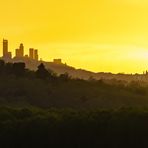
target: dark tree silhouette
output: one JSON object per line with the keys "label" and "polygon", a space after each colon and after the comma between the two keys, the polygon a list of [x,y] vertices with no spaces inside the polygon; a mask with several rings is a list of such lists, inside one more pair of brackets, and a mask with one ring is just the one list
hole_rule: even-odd
{"label": "dark tree silhouette", "polygon": [[68,81],[70,78],[69,74],[67,72],[63,74],[62,74],[59,76],[60,80],[64,81]]}
{"label": "dark tree silhouette", "polygon": [[4,67],[5,63],[4,60],[0,60],[0,67]]}
{"label": "dark tree silhouette", "polygon": [[5,62],[2,60],[0,60],[0,74],[2,74],[4,70]]}
{"label": "dark tree silhouette", "polygon": [[43,63],[42,63],[38,66],[38,70],[36,71],[36,75],[38,78],[45,79],[50,77],[50,75],[51,75],[45,67]]}
{"label": "dark tree silhouette", "polygon": [[23,76],[25,73],[25,63],[19,62],[21,63],[14,63],[13,66],[13,73],[17,76]]}
{"label": "dark tree silhouette", "polygon": [[11,63],[6,63],[4,69],[4,73],[5,75],[9,75],[13,73],[13,64]]}

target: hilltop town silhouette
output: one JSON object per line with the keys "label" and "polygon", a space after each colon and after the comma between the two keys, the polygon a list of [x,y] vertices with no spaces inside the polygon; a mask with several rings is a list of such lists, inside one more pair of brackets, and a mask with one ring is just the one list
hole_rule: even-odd
{"label": "hilltop town silhouette", "polygon": [[[12,62],[13,58],[15,61],[16,59],[19,60],[27,59],[25,60],[29,59],[27,60],[42,61],[42,58],[40,58],[40,60],[39,59],[39,57],[38,50],[33,48],[29,48],[29,54],[24,54],[24,47],[23,43],[20,43],[19,48],[15,49],[15,55],[16,56],[12,57],[12,53],[9,51],[8,46],[8,40],[4,39],[3,40],[3,52],[2,59],[7,62]],[[62,59],[53,59],[53,63],[58,64],[62,64]]]}
{"label": "hilltop town silhouette", "polygon": [[7,63],[11,63],[24,62],[26,66],[27,69],[33,70],[37,70],[38,64],[39,66],[42,62],[48,70],[51,70],[58,74],[68,73],[71,77],[76,78],[84,79],[87,80],[91,78],[99,80],[102,79],[111,80],[118,79],[116,80],[130,81],[128,82],[135,81],[141,81],[148,82],[148,72],[146,71],[143,72],[143,74],[136,74],[138,73],[132,74],[125,74],[123,73],[113,74],[110,72],[99,72],[97,73],[82,69],[77,69],[62,62],[62,59],[52,59],[54,60],[50,62],[46,61],[43,61],[41,57],[40,59],[39,56],[38,49],[30,48],[29,49],[29,54],[24,54],[24,47],[23,43],[20,43],[19,48],[15,49],[15,55],[16,56],[12,57],[12,53],[9,51],[8,46],[8,40],[4,39],[3,40],[3,48],[2,46],[3,52],[1,53],[3,53],[2,57],[0,59],[4,60]]}

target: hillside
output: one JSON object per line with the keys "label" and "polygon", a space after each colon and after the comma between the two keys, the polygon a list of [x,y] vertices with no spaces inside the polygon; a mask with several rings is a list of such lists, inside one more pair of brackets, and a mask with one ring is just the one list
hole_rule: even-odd
{"label": "hillside", "polygon": [[97,80],[91,79],[87,80],[79,79],[75,79],[70,77],[66,74],[56,75],[52,72],[48,71],[43,64],[40,64],[35,72],[24,68],[26,67],[24,63],[4,63],[4,61],[0,61],[0,105],[31,106],[47,108],[49,107],[62,108],[73,108],[82,109],[80,108],[89,109],[101,108],[106,109],[110,108],[133,107],[148,107],[148,84],[143,85],[143,83],[136,82],[126,83],[124,81],[114,80]]}
{"label": "hillside", "polygon": [[58,74],[68,73],[72,78],[78,78],[87,80],[91,78],[92,79],[100,80],[101,79],[107,80],[114,81],[114,79],[128,82],[135,81],[143,82],[144,83],[148,83],[148,75],[144,74],[124,74],[118,73],[120,74],[114,74],[110,73],[100,72],[96,73],[82,69],[77,69],[71,66],[64,64],[56,64],[52,62],[40,61],[30,60],[32,59],[26,58],[13,58],[13,59],[8,62],[10,62],[14,63],[15,62],[24,62],[26,64],[26,68],[30,69],[31,70],[36,70],[38,65],[41,63],[43,63],[47,69],[51,69],[53,71]]}
{"label": "hillside", "polygon": [[118,80],[97,80],[91,79],[87,80],[79,79],[73,79],[66,74],[56,75],[50,71],[50,73],[42,63],[38,66],[37,70],[33,71],[26,69],[24,63],[5,63],[4,61],[0,61],[0,132],[1,146],[5,148],[28,148],[33,147],[37,148],[48,147],[60,147],[64,145],[65,148],[72,148],[91,147],[95,148],[102,147],[106,148],[143,147],[147,142],[146,134],[148,130],[147,126],[148,116],[148,84],[143,85],[143,83],[135,82],[126,83]]}

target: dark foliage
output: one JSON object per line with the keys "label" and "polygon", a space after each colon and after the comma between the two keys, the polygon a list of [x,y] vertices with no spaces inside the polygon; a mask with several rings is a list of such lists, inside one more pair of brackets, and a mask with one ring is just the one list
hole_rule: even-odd
{"label": "dark foliage", "polygon": [[42,63],[38,66],[38,70],[36,71],[36,75],[38,78],[45,79],[50,77],[51,76],[49,72],[48,73],[48,69],[47,71],[45,67]]}
{"label": "dark foliage", "polygon": [[57,148],[61,147],[68,148],[83,148],[81,147],[96,148],[100,147],[103,148],[122,148],[147,147],[148,145],[147,141],[148,131],[148,110],[140,110],[122,109],[114,111],[113,110],[107,111],[85,111],[63,110],[58,110],[52,109],[48,110],[34,109],[18,109],[4,108],[0,108],[0,135],[1,147],[6,148],[30,148],[34,147],[37,148],[50,147]]}
{"label": "dark foliage", "polygon": [[90,109],[101,108],[105,109],[125,107],[148,107],[148,85],[143,86],[137,82],[133,82],[129,84],[125,84],[119,81],[114,80],[113,84],[108,84],[101,80],[90,79],[87,81],[79,79],[72,79],[67,73],[59,75],[59,76],[50,70],[47,70],[43,64],[40,64],[37,71],[31,71],[25,68],[25,63],[4,63],[4,61],[0,61],[0,105],[30,106],[35,106],[45,108],[51,107],[62,108],[70,108],[81,109],[79,108]]}
{"label": "dark foliage", "polygon": [[25,73],[25,63],[14,63],[12,69],[14,74],[18,77],[23,76]]}
{"label": "dark foliage", "polygon": [[[147,139],[148,133],[148,109],[143,109],[148,107],[148,85],[144,85],[134,82],[127,84],[114,80],[114,83],[106,83],[102,80],[96,80],[91,78],[87,81],[79,79],[73,79],[66,73],[59,76],[51,71],[46,69],[43,64],[39,65],[37,71],[31,71],[25,68],[25,63],[5,63],[4,61],[0,61],[0,136],[0,147],[5,148],[42,148],[46,147],[69,148],[126,148],[139,148],[148,147]],[[130,107],[134,108],[136,109],[131,109]]]}

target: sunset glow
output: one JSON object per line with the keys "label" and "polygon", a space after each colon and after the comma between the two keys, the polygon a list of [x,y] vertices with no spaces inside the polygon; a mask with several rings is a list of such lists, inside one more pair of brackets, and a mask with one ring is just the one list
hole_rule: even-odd
{"label": "sunset glow", "polygon": [[53,58],[62,58],[67,64],[77,68],[81,68],[97,72],[103,71],[116,73],[120,72],[129,73],[141,73],[148,68],[148,0],[73,0],[41,0],[43,1],[35,0],[6,0],[1,2],[0,9],[0,16],[1,20],[0,27],[1,49],[2,47],[2,39],[5,38],[9,40],[9,50],[14,53],[15,49],[23,42],[25,47],[25,52],[28,53],[28,48],[33,47],[39,50],[40,57],[47,61],[52,61]]}

